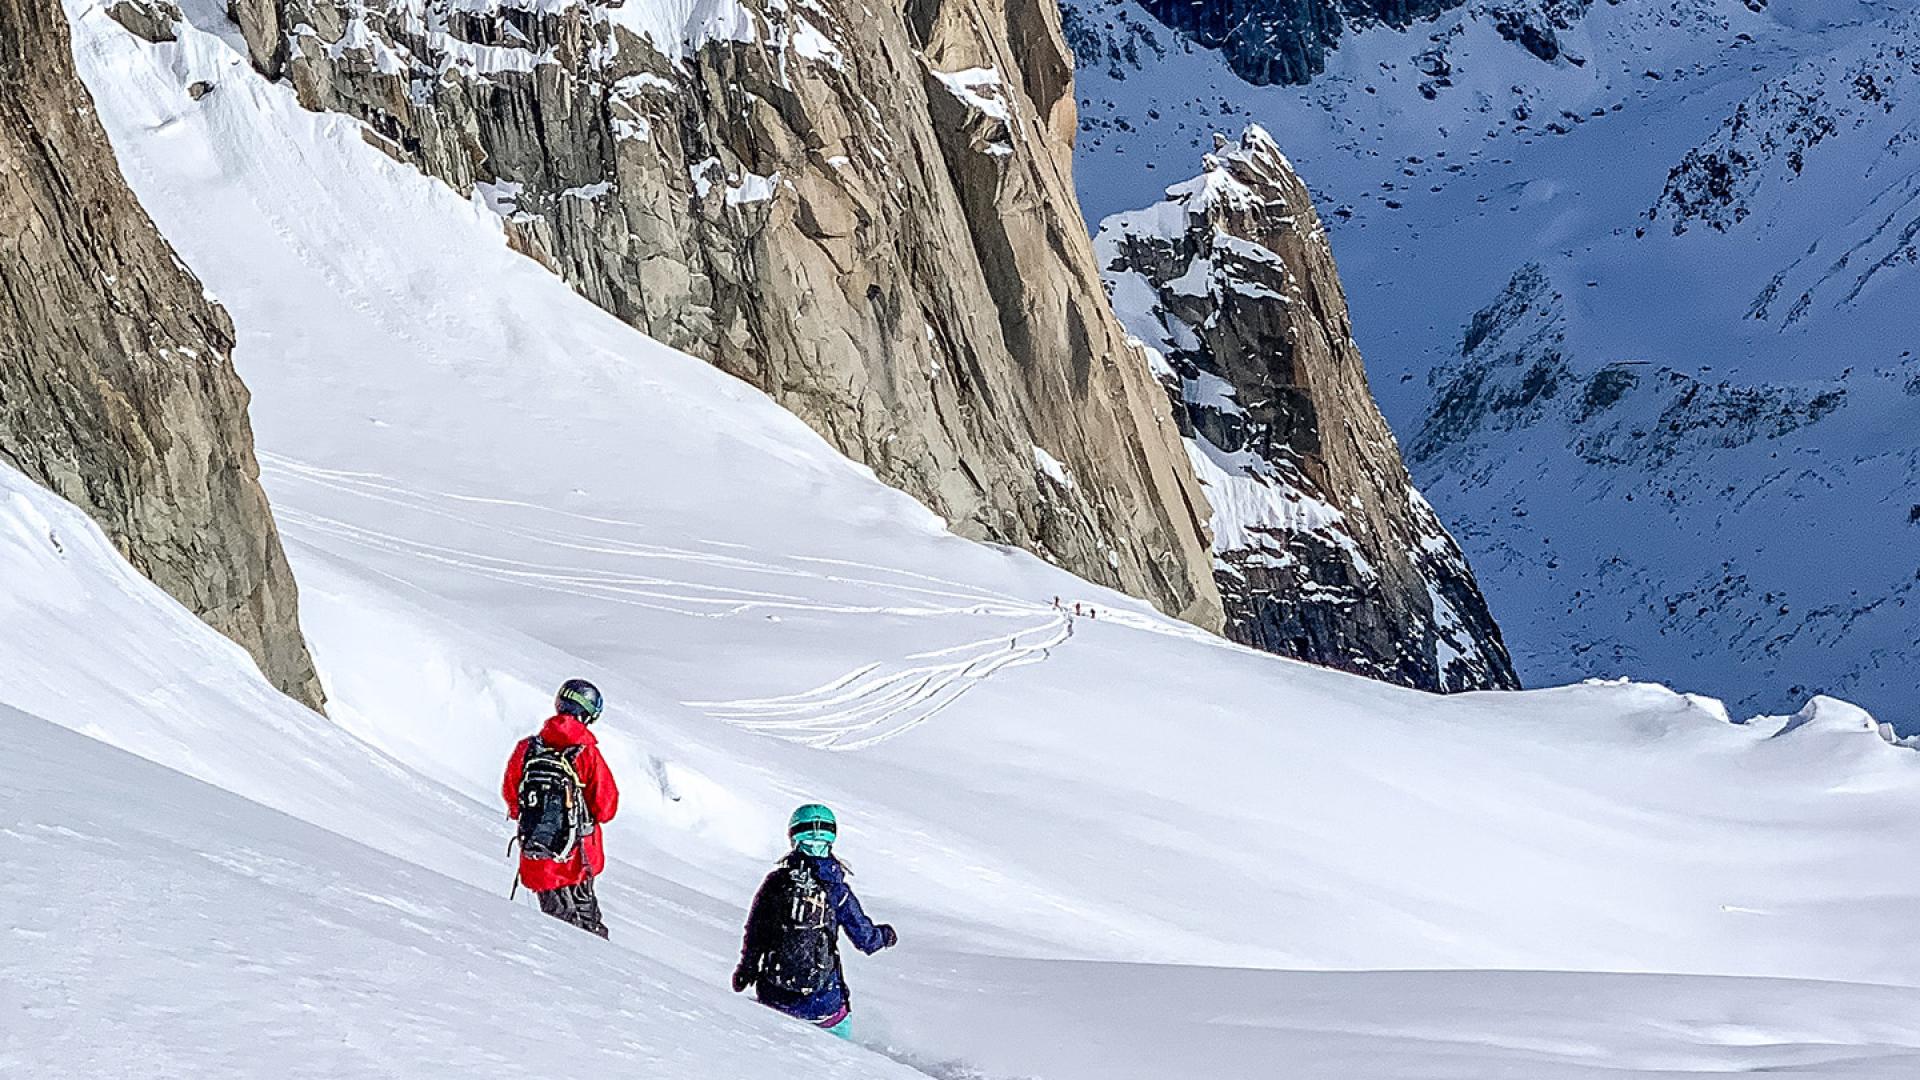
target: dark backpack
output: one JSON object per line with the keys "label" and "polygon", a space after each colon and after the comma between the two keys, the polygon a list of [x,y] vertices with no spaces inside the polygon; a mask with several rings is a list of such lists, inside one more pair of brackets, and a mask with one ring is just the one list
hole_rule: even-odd
{"label": "dark backpack", "polygon": [[761,962],[759,980],[794,996],[809,996],[831,987],[838,974],[837,925],[827,889],[804,863],[791,862],[776,870],[771,880],[773,890],[768,899],[773,906],[774,937]]}
{"label": "dark backpack", "polygon": [[536,737],[527,740],[518,792],[518,838],[521,854],[529,859],[563,861],[572,858],[582,838],[593,829],[586,809],[584,788],[574,765],[581,747],[552,748]]}

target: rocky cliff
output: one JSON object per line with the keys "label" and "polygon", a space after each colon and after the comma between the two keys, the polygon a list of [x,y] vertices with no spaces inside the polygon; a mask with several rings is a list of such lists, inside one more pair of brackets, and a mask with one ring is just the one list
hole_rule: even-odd
{"label": "rocky cliff", "polygon": [[1206,508],[1161,395],[1107,308],[1070,182],[1072,70],[1052,3],[1035,0],[919,0],[870,8],[834,0],[459,0],[237,0],[233,10],[260,70],[291,81],[308,107],[355,115],[388,153],[483,199],[503,216],[510,240],[609,312],[760,387],[886,481],[923,499],[965,535],[1023,545],[1086,577],[1133,592],[1199,624],[1218,628],[1222,615],[1207,556]]}
{"label": "rocky cliff", "polygon": [[0,457],[90,513],[137,568],[220,631],[247,648],[277,687],[313,707],[321,705],[321,690],[297,624],[295,588],[256,472],[245,390],[228,359],[234,333],[226,317],[177,258],[127,189],[85,90],[75,75],[66,24],[57,0],[0,0]]}
{"label": "rocky cliff", "polygon": [[1217,0],[1211,3],[1193,3],[1188,0],[1143,0],[1143,6],[1164,24],[1187,33],[1203,46],[1219,49],[1238,75],[1256,84],[1278,83],[1305,84],[1325,69],[1327,53],[1336,46],[1349,21],[1378,22],[1404,27],[1414,20],[1461,6],[1466,0]]}
{"label": "rocky cliff", "polygon": [[[1252,84],[1307,84],[1323,73],[1344,35],[1378,25],[1402,30],[1452,10],[1469,6],[1469,0],[1209,0],[1067,0],[1071,37],[1076,53],[1098,57],[1112,49],[1133,50],[1145,39],[1152,49],[1151,33],[1132,23],[1126,8],[1136,2],[1160,23],[1219,53],[1236,74]],[[1560,33],[1573,27],[1593,0],[1476,0],[1470,4],[1469,18],[1486,23],[1500,36],[1547,62],[1559,60],[1564,54]],[[1414,60],[1436,87],[1444,87],[1451,72],[1448,49],[1456,29],[1434,35]],[[1752,7],[1765,0],[1747,0]]]}
{"label": "rocky cliff", "polygon": [[1327,236],[1303,184],[1267,133],[1252,126],[1232,145],[1219,136],[1201,177],[1168,189],[1168,201],[1106,220],[1096,245],[1121,318],[1155,352],[1211,503],[1219,585],[1226,601],[1230,636],[1256,647],[1420,688],[1443,690],[1516,687],[1517,680],[1498,630],[1462,553],[1414,486],[1371,395]]}

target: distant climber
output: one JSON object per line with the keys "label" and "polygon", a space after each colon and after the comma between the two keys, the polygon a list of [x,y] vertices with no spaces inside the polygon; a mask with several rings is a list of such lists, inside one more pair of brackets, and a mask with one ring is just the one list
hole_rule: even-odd
{"label": "distant climber", "polygon": [[847,882],[848,872],[832,853],[838,825],[833,812],[824,805],[812,804],[800,807],[790,818],[788,834],[794,848],[767,877],[755,897],[747,920],[741,959],[731,981],[736,993],[754,985],[759,1002],[822,1028],[843,1039],[851,1038],[850,999],[839,956],[838,937],[842,929],[860,951],[869,955],[898,943],[892,926],[871,922]]}
{"label": "distant climber", "polygon": [[518,823],[519,882],[536,893],[542,911],[603,938],[608,936],[594,888],[594,878],[604,871],[605,860],[600,825],[613,820],[620,800],[616,783],[588,727],[600,717],[604,704],[600,691],[589,681],[574,679],[563,684],[556,697],[555,714],[546,720],[540,732],[517,743],[508,763],[501,790],[510,817]]}

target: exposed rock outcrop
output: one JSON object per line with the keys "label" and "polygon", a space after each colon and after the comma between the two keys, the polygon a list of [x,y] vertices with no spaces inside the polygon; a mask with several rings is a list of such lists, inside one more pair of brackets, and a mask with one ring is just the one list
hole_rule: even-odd
{"label": "exposed rock outcrop", "polygon": [[133,565],[217,629],[248,649],[275,686],[313,707],[321,706],[321,689],[298,627],[295,587],[258,477],[244,387],[231,366],[232,326],[165,242],[126,186],[85,90],[74,73],[67,28],[57,0],[0,0],[0,458],[92,514]]}
{"label": "exposed rock outcrop", "polygon": [[1414,487],[1369,389],[1331,249],[1307,190],[1267,133],[1252,126],[1231,146],[1221,138],[1201,177],[1168,189],[1168,202],[1107,219],[1096,244],[1117,308],[1135,334],[1155,348],[1212,506],[1219,583],[1227,604],[1229,636],[1256,647],[1416,687],[1443,690],[1515,687],[1517,679],[1495,622],[1460,550]]}
{"label": "exposed rock outcrop", "polygon": [[[1218,50],[1235,73],[1252,84],[1306,84],[1325,71],[1328,58],[1346,32],[1381,25],[1401,29],[1469,4],[1470,0],[1219,0],[1201,4],[1186,0],[1137,0],[1158,21],[1205,47]],[[1469,15],[1487,22],[1497,33],[1546,62],[1556,62],[1565,54],[1558,33],[1568,29],[1589,9],[1592,0],[1476,0]],[[1445,38],[1436,38],[1433,46],[1413,59],[1427,75],[1442,81],[1449,75]],[[1076,16],[1084,22],[1086,2],[1075,4]]]}
{"label": "exposed rock outcrop", "polygon": [[[1714,134],[1692,149],[1670,171],[1662,193],[1648,215],[1651,220],[1667,222],[1676,236],[1698,223],[1724,233],[1745,222],[1765,195],[1781,198],[1820,157],[1842,158],[1842,171],[1874,177],[1899,170],[1896,159],[1911,148],[1913,115],[1920,110],[1920,15],[1910,14],[1885,22],[1878,32],[1831,54],[1815,58],[1763,86],[1736,107]],[[1907,230],[1902,247],[1910,254],[1920,219],[1903,207],[1886,212],[1887,224]],[[1823,254],[1819,261],[1848,271],[1835,277],[1851,279],[1857,251],[1837,260]],[[1779,297],[1770,295],[1756,303],[1755,318],[1767,319],[1764,309]],[[1862,286],[1882,267],[1876,267],[1858,282]]]}
{"label": "exposed rock outcrop", "polygon": [[[1075,107],[1055,6],[1041,0],[919,0],[873,8],[832,0],[556,0],[428,4],[418,0],[237,0],[234,10],[258,67],[291,80],[306,106],[359,116],[389,153],[484,199],[504,216],[511,241],[619,317],[760,387],[882,478],[925,501],[967,535],[1023,545],[1086,577],[1130,591],[1203,626],[1221,625],[1203,523],[1208,513],[1163,400],[1105,304],[1069,177]],[[1061,461],[1075,483],[1056,483],[1041,464]]]}
{"label": "exposed rock outcrop", "polygon": [[1255,84],[1305,84],[1325,70],[1326,58],[1350,24],[1382,23],[1397,27],[1462,6],[1467,0],[1228,0],[1200,5],[1187,0],[1142,0],[1143,6],[1165,25],[1186,32],[1205,47],[1219,49],[1237,74]]}
{"label": "exposed rock outcrop", "polygon": [[1589,372],[1578,371],[1567,355],[1567,300],[1540,265],[1529,263],[1516,272],[1498,298],[1473,316],[1464,332],[1460,358],[1431,372],[1435,403],[1411,449],[1415,462],[1446,462],[1466,471],[1498,436],[1536,426],[1553,428],[1583,463],[1652,474],[1680,460],[1781,438],[1827,419],[1847,404],[1845,381],[1788,385],[1744,384],[1728,380],[1710,381],[1667,366],[1633,361],[1604,362]]}

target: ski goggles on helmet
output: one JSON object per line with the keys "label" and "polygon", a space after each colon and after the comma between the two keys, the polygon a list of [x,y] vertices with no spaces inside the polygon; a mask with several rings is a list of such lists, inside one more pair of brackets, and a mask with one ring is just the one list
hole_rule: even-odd
{"label": "ski goggles on helmet", "polygon": [[558,696],[558,709],[590,723],[598,719],[603,709],[603,704],[597,695],[590,694],[581,690],[570,687],[562,690]]}
{"label": "ski goggles on helmet", "polygon": [[835,822],[828,820],[806,820],[793,823],[789,830],[789,840],[799,840],[803,838],[816,841],[823,840],[830,842],[836,837],[837,827]]}

